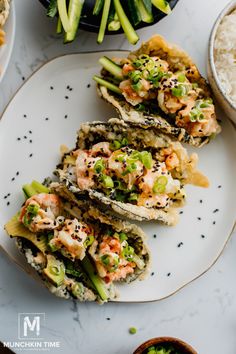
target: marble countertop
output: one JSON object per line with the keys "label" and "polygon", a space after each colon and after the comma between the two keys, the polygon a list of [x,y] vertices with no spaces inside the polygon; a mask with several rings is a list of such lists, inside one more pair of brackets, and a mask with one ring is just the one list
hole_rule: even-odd
{"label": "marble countertop", "polygon": [[[191,344],[201,354],[236,354],[236,293],[235,268],[236,240],[232,236],[221,257],[207,273],[171,297],[158,302],[143,304],[108,304],[101,306],[94,304],[77,304],[76,302],[64,301],[53,297],[17,267],[1,251],[0,258],[0,335],[0,341],[17,341],[18,313],[45,313],[44,341],[60,341],[60,348],[51,349],[49,353],[88,354],[130,354],[143,341],[156,336],[172,336],[181,338]],[[0,114],[13,95],[27,77],[49,59],[66,53],[107,49],[129,49],[130,47],[123,35],[106,37],[102,45],[96,45],[96,34],[80,31],[78,39],[72,44],[65,46],[54,34],[55,24],[45,16],[45,11],[37,0],[15,0],[16,12],[16,33],[15,44],[10,64],[1,84],[0,105]],[[228,2],[228,0],[180,0],[173,13],[156,25],[139,31],[141,40],[147,39],[153,34],[158,32],[187,50],[195,60],[204,75],[206,69],[207,47],[210,31],[218,14]],[[136,335],[131,335],[128,330],[132,325],[138,329]]]}

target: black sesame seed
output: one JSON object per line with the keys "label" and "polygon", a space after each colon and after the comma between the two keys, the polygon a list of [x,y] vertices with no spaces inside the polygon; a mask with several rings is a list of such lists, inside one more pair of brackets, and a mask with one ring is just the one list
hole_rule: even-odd
{"label": "black sesame seed", "polygon": [[169,273],[167,273],[168,278],[171,274],[170,271]]}
{"label": "black sesame seed", "polygon": [[33,131],[29,130],[29,134],[32,134],[32,132]]}
{"label": "black sesame seed", "polygon": [[216,209],[212,212],[215,213],[219,211],[219,209]]}
{"label": "black sesame seed", "polygon": [[67,96],[65,96],[65,99],[69,99],[69,97]]}
{"label": "black sesame seed", "polygon": [[29,156],[30,157],[34,156],[33,155],[32,152]]}
{"label": "black sesame seed", "polygon": [[7,206],[11,205],[10,204],[9,200],[7,203]]}
{"label": "black sesame seed", "polygon": [[4,198],[5,200],[7,197],[7,195],[5,195]]}
{"label": "black sesame seed", "polygon": [[109,321],[111,319],[108,317],[105,319]]}
{"label": "black sesame seed", "polygon": [[25,118],[28,116],[25,114],[22,116]]}
{"label": "black sesame seed", "polygon": [[47,121],[50,119],[47,117],[44,119]]}
{"label": "black sesame seed", "polygon": [[19,137],[16,139],[19,141],[22,139]]}
{"label": "black sesame seed", "polygon": [[183,211],[180,211],[179,214],[183,214]]}
{"label": "black sesame seed", "polygon": [[219,190],[221,188],[223,187],[220,185],[218,185]]}
{"label": "black sesame seed", "polygon": [[27,136],[24,136],[24,139],[27,139]]}
{"label": "black sesame seed", "polygon": [[152,276],[156,273],[152,272],[151,275]]}
{"label": "black sesame seed", "polygon": [[183,242],[181,242],[176,246],[179,248],[182,246],[183,246]]}
{"label": "black sesame seed", "polygon": [[29,143],[32,143],[32,139],[31,140],[30,138]]}
{"label": "black sesame seed", "polygon": [[156,238],[158,236],[155,234],[154,233],[153,238]]}
{"label": "black sesame seed", "polygon": [[213,221],[213,225],[217,224],[216,223],[216,221]]}
{"label": "black sesame seed", "polygon": [[199,202],[202,203],[203,203],[203,200],[201,198]]}
{"label": "black sesame seed", "polygon": [[201,220],[201,217],[197,217],[198,220]]}
{"label": "black sesame seed", "polygon": [[204,239],[205,237],[206,236],[202,234],[201,237],[202,238]]}
{"label": "black sesame seed", "polygon": [[23,77],[22,75],[22,81],[26,80],[25,79],[24,75]]}
{"label": "black sesame seed", "polygon": [[69,90],[70,91],[72,91],[74,89],[70,87]]}
{"label": "black sesame seed", "polygon": [[66,120],[68,117],[67,113],[64,117]]}
{"label": "black sesame seed", "polygon": [[52,86],[50,86],[50,89],[53,90],[55,88]]}
{"label": "black sesame seed", "polygon": [[8,198],[10,195],[10,193],[8,193],[7,196]]}
{"label": "black sesame seed", "polygon": [[15,177],[14,177],[10,180],[13,181],[15,180]]}
{"label": "black sesame seed", "polygon": [[69,89],[70,89],[70,86],[68,84],[66,88]]}
{"label": "black sesame seed", "polygon": [[90,88],[91,85],[89,84],[87,84],[87,88]]}
{"label": "black sesame seed", "polygon": [[19,171],[17,171],[16,174],[17,177],[19,175]]}

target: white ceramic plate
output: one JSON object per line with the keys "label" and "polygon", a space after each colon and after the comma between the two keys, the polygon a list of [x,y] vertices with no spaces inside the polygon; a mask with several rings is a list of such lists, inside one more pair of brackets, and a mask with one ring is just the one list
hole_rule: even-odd
{"label": "white ceramic plate", "polygon": [[[18,92],[9,105],[3,115],[0,127],[0,164],[1,168],[0,181],[0,222],[1,226],[0,235],[0,244],[11,257],[19,264],[25,267],[25,263],[16,251],[13,241],[7,237],[3,229],[4,224],[20,207],[23,201],[21,186],[33,179],[42,180],[51,173],[59,160],[59,145],[65,144],[72,148],[75,144],[76,132],[82,122],[96,120],[103,120],[115,115],[114,110],[97,97],[94,83],[92,79],[93,74],[99,71],[97,61],[101,55],[118,56],[125,56],[126,52],[110,52],[104,53],[76,54],[57,58],[46,64],[29,79]],[[216,260],[222,251],[231,233],[234,224],[236,205],[236,190],[235,186],[236,168],[235,156],[236,146],[236,135],[230,123],[223,117],[223,132],[216,140],[198,151],[200,159],[199,167],[209,178],[212,184],[208,190],[194,187],[187,187],[188,197],[188,204],[181,209],[180,222],[176,227],[167,227],[154,222],[141,224],[149,238],[148,242],[151,248],[153,260],[151,274],[145,281],[138,281],[128,285],[120,286],[120,297],[118,301],[130,302],[159,300],[170,295],[205,272]]]}
{"label": "white ceramic plate", "polygon": [[6,44],[0,47],[0,83],[3,78],[8,66],[13,48],[14,44],[15,34],[15,21],[16,23],[15,16],[15,10],[14,1],[11,1],[11,7],[9,16],[5,25],[3,29],[5,31],[6,35]]}

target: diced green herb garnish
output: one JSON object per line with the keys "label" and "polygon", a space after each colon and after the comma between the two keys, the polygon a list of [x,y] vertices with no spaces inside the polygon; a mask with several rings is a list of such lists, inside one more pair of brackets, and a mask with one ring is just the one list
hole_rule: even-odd
{"label": "diced green herb garnish", "polygon": [[85,241],[84,242],[84,246],[87,247],[91,246],[93,243],[95,239],[96,238],[92,235],[88,235]]}
{"label": "diced green herb garnish", "polygon": [[173,96],[178,97],[182,97],[186,95],[187,91],[185,86],[180,84],[181,85],[179,85],[176,87],[172,88],[171,93],[172,91]]}
{"label": "diced green herb garnish", "polygon": [[155,194],[164,193],[166,188],[166,186],[168,182],[168,178],[165,176],[161,176],[159,177],[158,177],[153,186],[153,191]]}
{"label": "diced green herb garnish", "polygon": [[100,160],[97,160],[94,166],[94,168],[95,172],[99,174],[100,173],[105,169],[105,164],[103,159],[98,159]]}
{"label": "diced green herb garnish", "polygon": [[105,188],[112,188],[114,187],[114,183],[111,177],[106,175],[102,175],[101,178],[102,183]]}
{"label": "diced green herb garnish", "polygon": [[186,81],[186,76],[183,74],[179,74],[177,78],[179,82],[183,83],[184,82]]}
{"label": "diced green herb garnish", "polygon": [[140,159],[143,164],[146,167],[144,168],[150,169],[152,166],[152,155],[151,153],[146,151],[142,151],[140,154]]}

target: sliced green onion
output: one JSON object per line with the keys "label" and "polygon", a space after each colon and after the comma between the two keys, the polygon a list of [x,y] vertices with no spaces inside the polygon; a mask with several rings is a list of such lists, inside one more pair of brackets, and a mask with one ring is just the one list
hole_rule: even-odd
{"label": "sliced green onion", "polygon": [[128,238],[126,233],[122,232],[119,234],[119,238],[122,243],[124,241],[127,240],[127,238]]}
{"label": "sliced green onion", "polygon": [[145,7],[143,0],[137,0],[138,6],[139,11],[143,22],[148,23],[152,23],[153,21],[153,16],[151,11]]}
{"label": "sliced green onion", "polygon": [[101,173],[105,168],[105,166],[104,159],[100,159],[98,160],[97,160],[94,166],[94,169],[96,173]]}
{"label": "sliced green onion", "polygon": [[133,260],[136,264],[139,269],[143,269],[145,267],[145,263],[144,262],[139,256],[134,253],[133,258],[132,256]]}
{"label": "sliced green onion", "polygon": [[183,83],[184,82],[186,81],[186,76],[185,75],[181,73],[182,74],[179,74],[177,78],[179,82]]}
{"label": "sliced green onion", "polygon": [[119,87],[95,75],[94,74],[93,78],[96,82],[102,86],[104,86],[108,88],[110,90],[116,93],[121,95],[122,93],[122,92],[119,88]]}
{"label": "sliced green onion", "polygon": [[141,79],[142,75],[141,71],[137,70],[133,70],[135,71],[130,71],[129,74],[130,79],[131,79],[134,84],[136,83]]}
{"label": "sliced green onion", "polygon": [[115,8],[117,14],[122,27],[125,33],[128,40],[131,44],[136,44],[139,39],[138,35],[137,34],[134,29],[125,13],[121,5],[120,0],[114,0],[114,4]]}
{"label": "sliced green onion", "polygon": [[134,90],[138,92],[142,89],[142,85],[141,81],[139,81],[136,83],[131,85],[131,86],[133,89]]}
{"label": "sliced green onion", "polygon": [[84,246],[87,247],[91,246],[93,243],[95,239],[96,238],[92,235],[88,235],[85,241],[84,242]]}
{"label": "sliced green onion", "polygon": [[152,155],[151,153],[146,151],[142,151],[140,154],[140,159],[143,164],[146,167],[144,168],[150,169],[152,166]]}
{"label": "sliced green onion", "polygon": [[107,254],[104,255],[100,257],[102,258],[100,258],[103,264],[107,266],[110,264],[110,259],[109,255],[105,255]]}
{"label": "sliced green onion", "polygon": [[139,196],[138,195],[137,193],[131,193],[128,199],[130,201],[137,201]]}
{"label": "sliced green onion", "polygon": [[165,192],[166,186],[168,182],[168,178],[165,176],[161,176],[157,178],[153,186],[153,192],[156,194],[163,193]]}
{"label": "sliced green onion", "polygon": [[114,187],[114,183],[111,177],[106,175],[102,175],[101,179],[102,183],[103,184],[105,188],[112,188]]}
{"label": "sliced green onion", "polygon": [[122,137],[121,143],[122,147],[127,146],[129,142],[128,143],[128,139],[124,137],[123,139]]}
{"label": "sliced green onion", "polygon": [[180,84],[181,85],[179,85],[176,87],[172,88],[172,95],[176,97],[182,97],[186,95],[186,88],[185,86]]}

